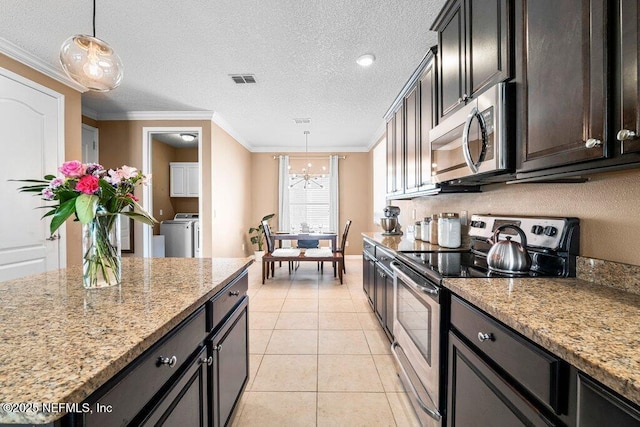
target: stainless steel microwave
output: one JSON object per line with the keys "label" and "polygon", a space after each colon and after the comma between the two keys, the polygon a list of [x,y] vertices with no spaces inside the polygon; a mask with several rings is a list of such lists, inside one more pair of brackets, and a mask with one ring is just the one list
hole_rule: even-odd
{"label": "stainless steel microwave", "polygon": [[465,181],[480,181],[484,177],[505,172],[509,169],[509,154],[507,124],[509,102],[507,96],[507,83],[500,83],[485,91],[431,130],[429,134],[431,143],[432,181],[438,183]]}

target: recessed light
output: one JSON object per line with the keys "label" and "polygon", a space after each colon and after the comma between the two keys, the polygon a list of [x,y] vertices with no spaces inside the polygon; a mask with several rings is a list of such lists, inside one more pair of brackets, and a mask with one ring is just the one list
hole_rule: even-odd
{"label": "recessed light", "polygon": [[360,66],[365,67],[372,65],[376,58],[373,54],[364,54],[359,57],[358,57],[356,61]]}
{"label": "recessed light", "polygon": [[180,136],[184,142],[193,142],[196,138],[196,136],[192,134],[185,133],[181,133]]}

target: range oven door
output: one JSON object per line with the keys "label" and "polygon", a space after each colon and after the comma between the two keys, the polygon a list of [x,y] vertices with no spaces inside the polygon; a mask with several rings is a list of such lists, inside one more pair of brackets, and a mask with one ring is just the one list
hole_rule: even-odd
{"label": "range oven door", "polygon": [[440,326],[441,322],[440,289],[429,281],[401,263],[395,261],[390,264],[394,272],[394,332],[395,340],[392,346],[392,351],[400,367],[400,376],[412,402],[415,410],[423,425],[440,426],[441,422],[439,387],[440,379]]}
{"label": "range oven door", "polygon": [[506,127],[506,112],[507,104],[505,83],[501,83],[490,88],[457,112],[430,131],[429,136],[431,143],[432,175],[435,182],[447,182],[453,180],[469,178],[478,175],[499,173],[508,169],[508,151]]}

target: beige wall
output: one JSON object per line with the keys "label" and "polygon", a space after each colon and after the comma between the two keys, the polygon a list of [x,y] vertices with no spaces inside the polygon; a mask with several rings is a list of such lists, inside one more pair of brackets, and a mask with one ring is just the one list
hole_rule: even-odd
{"label": "beige wall", "polygon": [[[81,131],[81,93],[26,66],[0,53],[0,67],[9,70],[26,78],[53,90],[65,96],[65,107],[64,111],[65,119],[64,131],[65,149],[65,161],[70,160],[82,160]],[[81,228],[78,222],[66,221],[66,227],[67,265],[69,266],[81,264]],[[56,174],[56,171],[50,171],[51,174]]]}
{"label": "beige wall", "polygon": [[[361,232],[368,231],[372,228],[371,214],[372,210],[372,162],[370,153],[337,153],[348,157],[344,160],[339,160],[339,215],[340,231],[341,233],[348,218],[352,221],[348,239],[349,245],[346,249],[346,255],[362,253],[362,245]],[[251,153],[251,168],[253,172],[251,178],[252,197],[251,218],[251,225],[256,226],[264,215],[278,212],[278,161],[273,159],[274,154],[288,154],[286,153]],[[271,224],[277,227],[277,215],[271,220]],[[300,153],[287,153],[291,156],[300,157]]]}
{"label": "beige wall", "polygon": [[640,241],[640,169],[627,171],[594,175],[589,182],[577,184],[496,184],[483,187],[483,192],[476,194],[453,194],[421,198],[410,201],[399,201],[393,202],[402,208],[400,219],[403,225],[410,223],[411,209],[415,208],[418,219],[430,213],[466,210],[470,213],[479,213],[556,216],[573,216],[581,219],[581,236],[580,255],[582,256],[640,265],[640,252],[637,248]]}
{"label": "beige wall", "polygon": [[[212,160],[211,156],[212,136],[212,122],[207,120],[158,120],[154,121],[138,120],[120,121],[97,121],[100,138],[100,151],[99,156],[101,164],[106,167],[118,167],[124,164],[140,168],[142,167],[142,136],[144,127],[202,127],[203,134],[201,139],[202,149],[202,164],[203,186],[202,190],[203,210],[200,214],[202,225],[202,230],[204,237],[203,256],[207,257],[211,256],[212,217],[211,178]],[[135,249],[134,256],[142,256],[142,224],[136,221],[134,226],[135,240]],[[142,198],[142,191],[139,187],[136,191],[136,196]]]}
{"label": "beige wall", "polygon": [[250,152],[241,145],[219,126],[213,123],[212,128],[212,144],[211,167],[213,195],[213,208],[214,212],[212,238],[213,245],[211,253],[212,256],[230,256],[234,257],[243,256],[252,252],[246,244],[246,234],[251,222],[251,198],[255,191],[251,184],[251,177],[252,173]]}

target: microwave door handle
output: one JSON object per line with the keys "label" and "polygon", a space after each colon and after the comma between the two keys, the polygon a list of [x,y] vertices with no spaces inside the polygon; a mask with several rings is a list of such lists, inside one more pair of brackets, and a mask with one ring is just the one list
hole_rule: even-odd
{"label": "microwave door handle", "polygon": [[[463,154],[466,164],[473,173],[478,173],[479,166],[484,160],[487,148],[487,143],[486,124],[482,115],[475,106],[471,111],[466,120],[462,136]],[[475,163],[471,157],[469,142],[469,136],[472,122],[476,117],[480,125],[481,131],[482,150],[479,159]]]}

